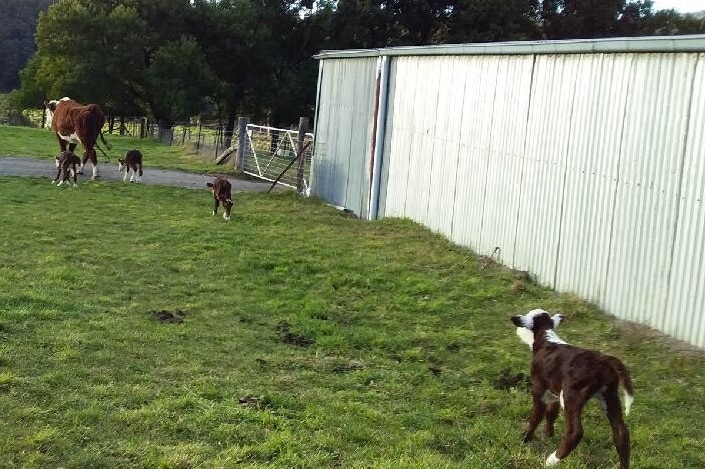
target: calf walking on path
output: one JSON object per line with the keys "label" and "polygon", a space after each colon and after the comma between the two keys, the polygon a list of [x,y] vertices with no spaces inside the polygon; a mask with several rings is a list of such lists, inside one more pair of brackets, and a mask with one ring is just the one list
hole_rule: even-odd
{"label": "calf walking on path", "polygon": [[[77,174],[78,170],[77,166],[80,165],[80,158],[71,151],[64,151],[55,157],[55,162],[57,170],[57,174],[54,180],[50,181],[53,183],[58,182],[57,187],[61,186],[64,182],[68,182],[72,176],[73,178],[73,186],[77,188]],[[61,176],[63,172],[63,178]]]}
{"label": "calf walking on path", "polygon": [[128,173],[132,170],[132,175],[130,178],[130,182],[135,182],[135,177],[137,183],[140,183],[143,172],[142,165],[143,157],[140,151],[134,149],[128,151],[123,159],[118,159],[118,171],[124,171],[123,182],[127,180]]}

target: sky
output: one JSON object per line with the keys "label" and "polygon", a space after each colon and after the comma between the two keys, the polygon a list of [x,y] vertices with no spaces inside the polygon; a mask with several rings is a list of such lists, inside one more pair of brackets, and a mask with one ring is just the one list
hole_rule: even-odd
{"label": "sky", "polygon": [[654,9],[668,9],[673,8],[683,13],[689,12],[693,12],[705,10],[705,0],[654,0]]}

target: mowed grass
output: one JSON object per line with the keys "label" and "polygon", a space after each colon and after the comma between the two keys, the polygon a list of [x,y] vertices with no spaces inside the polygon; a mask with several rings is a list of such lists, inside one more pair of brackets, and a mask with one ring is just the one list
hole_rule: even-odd
{"label": "mowed grass", "polygon": [[[129,149],[139,149],[143,154],[145,168],[174,169],[203,173],[236,174],[232,167],[233,163],[232,159],[222,165],[214,165],[214,155],[200,155],[180,145],[168,146],[151,139],[142,139],[131,137],[124,137],[114,134],[104,134],[107,141],[112,146],[112,150],[107,150],[100,139],[98,143],[116,166],[118,158],[122,158]],[[59,153],[59,144],[52,131],[48,129],[6,126],[0,126],[0,156],[17,156],[52,159]],[[76,148],[76,152],[82,159],[84,150],[80,143]],[[97,150],[98,162],[105,162],[109,161]]]}
{"label": "mowed grass", "polygon": [[[0,178],[0,201],[3,235],[0,241],[0,467],[51,468],[255,468],[539,468],[559,444],[559,437],[520,444],[521,433],[531,406],[522,373],[529,373],[530,352],[518,339],[508,316],[537,307],[562,311],[567,318],[559,333],[569,342],[620,356],[628,366],[636,386],[636,400],[627,421],[632,433],[633,468],[705,468],[705,359],[702,354],[610,318],[580,300],[543,289],[406,220],[360,221],[315,201],[291,194],[236,194],[232,222],[210,216],[211,200],[208,191],[102,183],[59,189],[39,179]],[[584,442],[560,466],[567,469],[612,468],[617,462],[608,423],[593,400],[586,409]],[[154,319],[153,311],[183,311],[183,323],[173,324]]]}

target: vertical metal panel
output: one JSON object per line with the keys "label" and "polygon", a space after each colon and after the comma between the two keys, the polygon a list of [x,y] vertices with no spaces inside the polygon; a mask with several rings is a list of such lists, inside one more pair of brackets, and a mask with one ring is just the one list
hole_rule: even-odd
{"label": "vertical metal panel", "polygon": [[409,166],[405,213],[408,217],[428,225],[428,208],[433,189],[431,185],[431,169],[435,158],[434,151],[434,135],[438,131],[437,118],[438,107],[437,103],[440,92],[441,65],[448,57],[421,57],[416,72],[416,76],[412,78],[415,82],[412,103],[418,111],[413,114],[415,118],[412,124],[412,145],[409,156]]}
{"label": "vertical metal panel", "polygon": [[607,283],[604,301],[608,309],[621,317],[656,327],[665,309],[678,200],[678,189],[682,174],[683,148],[687,125],[696,54],[636,54],[633,62],[620,157],[619,182],[617,187]]}
{"label": "vertical metal panel", "polygon": [[685,150],[676,235],[670,276],[668,300],[666,309],[655,324],[660,330],[677,337],[683,338],[700,347],[705,347],[705,287],[705,229],[705,54],[699,54],[692,89],[689,114],[688,133]]}
{"label": "vertical metal panel", "polygon": [[541,283],[553,285],[555,278],[562,212],[562,203],[565,184],[566,157],[570,136],[570,124],[573,108],[577,66],[580,56],[540,56],[536,58],[528,123],[526,150],[522,183],[521,208],[519,215],[514,265],[522,270],[532,271]]}
{"label": "vertical metal panel", "polygon": [[339,59],[323,61],[323,69],[321,75],[320,103],[316,123],[316,149],[312,166],[312,193],[334,204],[351,209],[360,216],[366,216],[369,193],[369,164],[376,72],[376,58]]}
{"label": "vertical metal panel", "polygon": [[497,248],[495,258],[504,263],[511,263],[514,256],[517,216],[520,201],[522,172],[527,125],[527,114],[531,90],[532,73],[534,58],[530,56],[507,56],[500,59],[497,77],[490,135],[490,144],[488,154],[482,217],[482,225],[478,247],[479,253],[490,254]]}
{"label": "vertical metal panel", "polygon": [[385,195],[385,201],[384,216],[406,217],[406,197],[408,185],[410,155],[414,149],[413,141],[414,131],[416,82],[415,78],[419,61],[412,58],[401,57],[393,59],[390,75],[390,92],[389,96],[385,159],[389,169]]}
{"label": "vertical metal panel", "polygon": [[492,56],[484,56],[465,59],[466,77],[466,84],[463,102],[464,110],[457,171],[451,239],[479,251],[483,212],[488,162],[490,156],[492,123],[494,119],[494,106],[499,70],[506,57]]}
{"label": "vertical metal panel", "polygon": [[432,230],[450,236],[452,228],[453,212],[453,203],[448,203],[454,199],[456,186],[456,169],[458,161],[460,137],[463,115],[465,110],[462,104],[466,84],[463,64],[464,60],[459,56],[445,57],[440,66],[440,76],[439,91],[436,103],[436,126],[432,152],[430,182],[430,194],[427,213],[427,224]]}
{"label": "vertical metal panel", "polygon": [[617,184],[619,157],[625,109],[633,56],[629,54],[596,54],[579,56],[569,143],[566,161],[567,166],[561,225],[561,234],[555,287],[562,291],[571,291],[603,306],[602,299],[604,294],[614,205],[614,194]]}

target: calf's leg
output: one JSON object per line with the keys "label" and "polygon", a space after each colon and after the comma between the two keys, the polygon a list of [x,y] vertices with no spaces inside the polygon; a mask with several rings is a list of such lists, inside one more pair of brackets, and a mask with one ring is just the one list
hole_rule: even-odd
{"label": "calf's leg", "polygon": [[545,415],[546,405],[543,400],[543,396],[546,390],[544,386],[534,381],[532,391],[532,395],[533,405],[532,410],[523,439],[524,443],[531,441],[533,438],[534,433],[536,429]]}
{"label": "calf's leg", "polygon": [[620,399],[617,386],[612,387],[604,393],[604,397],[606,405],[606,412],[612,428],[613,436],[613,441],[619,457],[620,463],[619,469],[629,469],[630,449],[630,435],[623,419]]}

